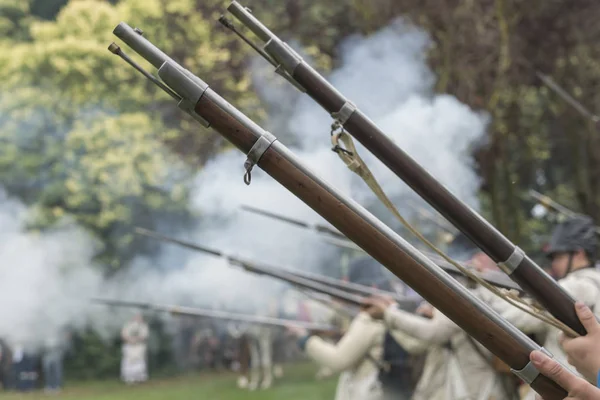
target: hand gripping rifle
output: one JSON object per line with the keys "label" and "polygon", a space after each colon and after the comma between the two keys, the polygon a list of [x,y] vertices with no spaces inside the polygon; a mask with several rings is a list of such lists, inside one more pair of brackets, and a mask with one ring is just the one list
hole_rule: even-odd
{"label": "hand gripping rifle", "polygon": [[[542,349],[537,344],[501,317],[393,231],[358,204],[321,179],[270,133],[264,130],[211,89],[206,83],[179,65],[127,24],[121,22],[113,32],[158,70],[161,85],[166,84],[168,92],[176,99],[183,110],[195,115],[204,126],[210,126],[247,155],[245,181],[250,184],[252,168],[256,165],[285,187],[413,289],[509,366],[512,371],[548,400],[563,399],[568,393],[555,382],[540,373],[529,360],[530,351]],[[129,62],[134,62],[124,55],[119,46],[113,43],[109,49]],[[148,73],[143,73],[154,81],[159,81]]]}
{"label": "hand gripping rifle", "polygon": [[[265,44],[259,53],[277,67],[279,73],[284,74],[305,92],[331,115],[333,119],[425,200],[461,231],[496,262],[503,271],[507,274],[554,316],[580,335],[585,335],[586,331],[575,313],[574,299],[531,259],[482,217],[455,196],[399,147],[348,99],[344,96],[295,52],[291,47],[281,40],[256,18],[250,11],[234,0],[227,9],[230,13],[258,37]],[[220,21],[229,27],[233,24],[222,16]]]}
{"label": "hand gripping rifle", "polygon": [[228,312],[224,311],[169,305],[156,304],[143,302],[113,299],[93,298],[92,302],[111,306],[133,308],[169,313],[173,315],[181,315],[202,318],[210,318],[249,323],[260,325],[284,327],[299,327],[314,331],[333,333],[340,333],[335,327],[327,325],[302,321],[284,319]]}

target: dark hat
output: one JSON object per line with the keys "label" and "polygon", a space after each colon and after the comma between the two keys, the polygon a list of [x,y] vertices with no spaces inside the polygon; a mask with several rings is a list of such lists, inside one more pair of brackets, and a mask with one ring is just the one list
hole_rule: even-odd
{"label": "dark hat", "polygon": [[556,253],[574,252],[581,249],[585,251],[590,259],[594,260],[596,256],[597,246],[596,227],[592,219],[588,216],[582,215],[567,220],[556,226],[553,232],[549,243],[544,250],[549,257]]}

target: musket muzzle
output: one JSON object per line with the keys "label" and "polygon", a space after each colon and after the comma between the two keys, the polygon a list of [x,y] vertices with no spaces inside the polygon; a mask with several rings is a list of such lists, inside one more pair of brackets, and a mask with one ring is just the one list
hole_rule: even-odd
{"label": "musket muzzle", "polygon": [[[194,111],[195,106],[208,87],[206,83],[169,57],[157,47],[148,40],[142,36],[142,31],[139,29],[134,29],[124,22],[122,22],[114,29],[113,33],[127,44],[132,49],[158,69],[165,71],[169,80],[164,80],[168,87],[164,87],[164,85],[151,75],[146,72],[127,57],[124,57],[127,61],[147,77],[173,97],[179,100],[178,107],[190,115],[205,127],[210,127],[209,123]],[[113,43],[109,48],[110,51],[116,54],[122,53],[119,47]]]}
{"label": "musket muzzle", "polygon": [[228,6],[227,10],[233,15],[249,29],[258,37],[263,41],[267,42],[276,36],[264,25],[257,19],[253,16],[250,10],[240,4],[236,1],[234,1]]}
{"label": "musket muzzle", "polygon": [[121,22],[113,31],[114,34],[122,40],[137,53],[153,65],[157,69],[161,67],[166,61],[171,61],[175,63],[174,61],[139,33],[124,22]]}
{"label": "musket muzzle", "polygon": [[[264,50],[275,62],[278,66],[276,71],[281,74],[284,70],[286,74],[292,74],[297,66],[302,62],[302,59],[291,47],[281,40],[257,19],[253,16],[249,10],[241,5],[237,2],[233,1],[228,8],[229,13],[230,12],[249,29],[265,42]],[[304,92],[302,86],[296,83],[297,87]]]}

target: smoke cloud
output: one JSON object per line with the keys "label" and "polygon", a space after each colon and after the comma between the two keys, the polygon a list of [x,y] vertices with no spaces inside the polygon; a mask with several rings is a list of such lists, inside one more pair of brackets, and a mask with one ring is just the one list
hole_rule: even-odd
{"label": "smoke cloud", "polygon": [[81,229],[73,224],[66,222],[48,232],[42,234],[26,233],[25,228],[27,208],[19,202],[8,197],[4,190],[0,190],[0,260],[0,336],[14,342],[19,342],[25,345],[38,345],[68,325],[77,328],[85,325],[87,304],[85,300],[89,293],[94,293],[100,285],[102,278],[90,262],[99,244]]}
{"label": "smoke cloud", "polygon": [[[102,281],[90,262],[94,249],[93,241],[75,227],[69,227],[34,238],[22,231],[23,206],[3,197],[0,206],[3,229],[0,253],[3,257],[0,301],[3,316],[0,320],[0,335],[12,335],[27,338],[45,331],[44,327],[91,322],[100,330],[115,329],[127,313],[115,314],[100,306],[80,306],[74,299],[83,299],[91,294],[172,304],[204,306],[210,305],[265,314],[266,304],[281,295],[282,284],[265,277],[259,277],[227,265],[223,260],[166,244],[156,244],[162,249],[158,257],[138,257],[127,271],[108,281]],[[403,149],[463,201],[477,209],[478,177],[472,169],[471,146],[484,136],[488,116],[475,112],[452,96],[434,94],[435,77],[426,64],[426,55],[431,43],[426,33],[401,19],[373,35],[349,37],[340,47],[340,65],[327,77],[336,87],[368,115]],[[197,226],[189,232],[172,232],[166,223],[162,232],[273,265],[334,274],[340,269],[339,249],[325,243],[313,232],[243,211],[239,207],[246,204],[312,223],[326,223],[319,216],[256,167],[249,187],[243,183],[245,155],[231,149],[219,155],[202,170],[194,181],[191,207],[197,215]],[[269,118],[265,126],[294,151],[315,171],[338,189],[372,210],[386,222],[393,224],[392,216],[378,205],[366,185],[350,172],[330,149],[329,134],[331,119],[319,106],[275,74],[266,62],[256,59],[252,65],[256,90],[267,106]],[[384,188],[403,212],[412,212],[403,200],[417,198],[406,185],[357,143],[360,153]],[[63,271],[66,264],[79,266]]]}
{"label": "smoke cloud", "polygon": [[[473,170],[470,154],[471,146],[484,136],[488,116],[476,113],[453,97],[434,93],[435,77],[426,64],[426,54],[431,41],[426,33],[402,20],[398,21],[369,37],[357,36],[348,38],[340,47],[341,60],[339,67],[329,76],[329,80],[378,124],[395,142],[461,199],[474,208],[478,208],[477,193],[479,179]],[[336,275],[340,270],[339,250],[324,242],[315,233],[288,224],[242,211],[241,205],[249,205],[311,223],[327,224],[324,220],[258,168],[254,169],[251,186],[246,186],[242,179],[245,156],[236,150],[231,150],[215,158],[204,168],[195,181],[191,206],[198,214],[200,222],[195,230],[178,236],[270,264]],[[273,72],[271,66],[258,57],[252,64],[254,86],[267,107],[269,119],[264,126],[296,152],[311,168],[344,193],[349,195],[393,225],[392,216],[378,205],[374,196],[362,181],[348,170],[332,151],[329,136],[331,118],[315,103]],[[268,278],[261,278],[225,265],[212,257],[181,250],[190,254],[183,267],[172,274],[167,282],[177,279],[207,288],[196,291],[195,302],[204,297],[232,300],[231,292],[261,305],[276,296],[281,285]],[[379,161],[358,144],[360,153],[390,196],[404,213],[411,213],[415,210],[405,207],[404,199],[409,198],[421,200]]]}

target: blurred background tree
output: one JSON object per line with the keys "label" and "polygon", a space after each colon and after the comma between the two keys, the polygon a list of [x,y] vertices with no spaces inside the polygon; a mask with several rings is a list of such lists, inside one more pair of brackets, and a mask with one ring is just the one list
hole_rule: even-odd
{"label": "blurred background tree", "polygon": [[[128,226],[152,215],[184,216],[186,212],[186,183],[202,165],[227,144],[216,133],[199,129],[196,123],[173,107],[169,98],[106,50],[113,28],[121,19],[145,28],[155,43],[199,75],[210,74],[212,86],[242,109],[259,119],[266,115],[252,90],[248,67],[251,50],[215,22],[227,3],[222,1],[179,0],[166,2],[155,0],[0,0],[0,108],[3,112],[0,121],[0,177],[9,191],[37,207],[32,225],[43,228],[62,215],[70,215],[93,232],[107,245],[100,259],[116,270],[142,248],[128,233]],[[503,232],[526,248],[535,249],[540,244],[532,239],[549,229],[547,225],[530,217],[531,202],[523,195],[533,187],[567,206],[600,219],[600,150],[596,128],[545,87],[535,74],[536,69],[549,74],[591,110],[598,109],[599,98],[595,89],[600,79],[597,18],[600,6],[591,0],[581,0],[576,7],[564,0],[536,4],[522,0],[460,1],[444,0],[351,0],[343,2],[330,0],[256,0],[246,2],[256,14],[284,37],[298,40],[324,73],[338,63],[337,44],[350,34],[370,34],[400,15],[427,30],[434,41],[428,60],[438,77],[437,89],[493,116],[487,143],[472,153],[482,179],[481,196],[486,216]],[[118,154],[136,154],[127,161]]]}

